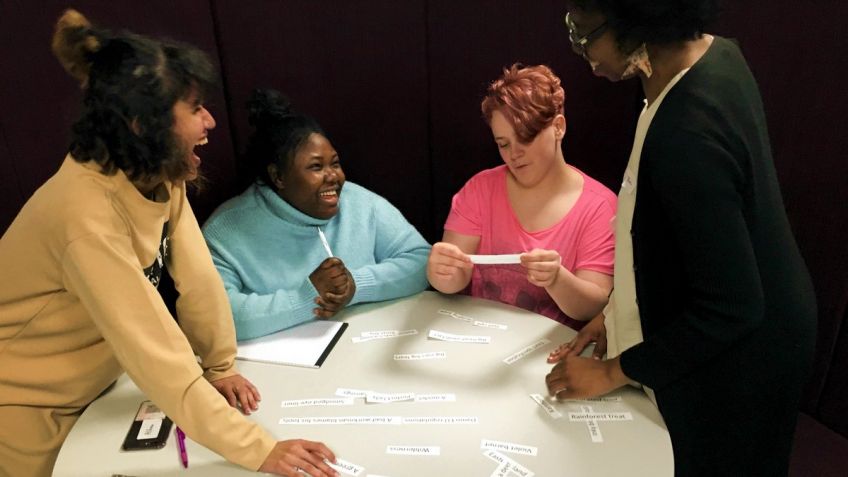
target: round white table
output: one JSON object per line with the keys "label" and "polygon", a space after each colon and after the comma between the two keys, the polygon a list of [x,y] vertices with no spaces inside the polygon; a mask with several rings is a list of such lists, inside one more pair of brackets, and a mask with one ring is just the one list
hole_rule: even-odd
{"label": "round white table", "polygon": [[[613,392],[602,401],[548,401],[562,417],[554,418],[529,396],[536,394],[547,396],[544,377],[551,367],[544,359],[556,345],[572,338],[576,332],[552,320],[521,309],[481,299],[424,292],[414,296],[384,303],[353,306],[336,317],[350,325],[320,369],[315,369],[242,361],[237,362],[241,372],[260,389],[262,400],[259,411],[250,416],[280,440],[302,438],[325,442],[340,458],[365,468],[359,477],[370,475],[399,477],[432,476],[494,476],[499,465],[484,454],[482,439],[536,447],[536,456],[501,452],[538,476],[673,476],[673,458],[668,432],[656,407],[641,390],[628,387]],[[89,406],[70,433],[56,461],[54,476],[109,475],[146,476],[231,476],[252,474],[188,439],[189,468],[181,468],[173,433],[164,449],[126,452],[119,449],[143,395],[125,375],[115,386]],[[380,393],[455,394],[456,401],[367,403],[361,397],[348,406],[281,407],[282,400],[334,398],[338,388],[368,390]],[[441,417],[476,417],[478,423],[335,424],[281,425],[280,418],[354,416]],[[571,421],[569,414],[589,411],[596,413],[629,413],[632,421],[596,420],[602,441],[594,443],[586,421]],[[490,344],[474,344],[428,339],[429,329],[454,334],[492,337]],[[418,329],[416,335],[354,343],[351,338],[367,331]],[[388,455],[387,446],[439,447],[439,455]],[[444,360],[396,361],[393,355],[445,351]],[[547,344],[509,365],[503,359],[546,338]],[[507,330],[482,327],[438,311],[447,310],[479,321],[507,325]]]}

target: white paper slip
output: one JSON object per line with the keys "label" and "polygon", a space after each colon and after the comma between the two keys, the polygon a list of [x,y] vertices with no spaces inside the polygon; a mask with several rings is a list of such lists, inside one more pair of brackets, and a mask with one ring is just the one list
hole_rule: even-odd
{"label": "white paper slip", "polygon": [[[532,477],[536,474],[516,461],[495,450],[488,450],[484,451],[483,455],[499,464],[498,470],[505,473],[501,474],[504,476],[508,476],[513,473],[521,477]],[[499,475],[494,473],[491,475]]]}
{"label": "white paper slip", "polygon": [[456,402],[456,395],[452,393],[447,393],[445,394],[416,394],[414,400],[416,402]]}
{"label": "white paper slip", "polygon": [[361,332],[361,338],[368,338],[383,339],[390,338],[413,335],[418,334],[418,329],[411,329],[409,330],[387,330],[371,331]]}
{"label": "white paper slip", "polygon": [[537,456],[538,452],[538,448],[537,447],[499,441],[483,439],[481,441],[481,449],[490,449],[500,451],[533,456]]}
{"label": "white paper slip", "polygon": [[599,413],[573,412],[568,413],[570,421],[580,422],[592,420],[597,421],[632,421],[633,419],[631,412],[603,412]]}
{"label": "white paper slip", "polygon": [[394,361],[412,361],[421,360],[442,359],[446,359],[446,352],[427,352],[423,353],[401,354],[394,354]]}
{"label": "white paper slip", "polygon": [[285,408],[296,407],[321,406],[330,406],[353,405],[354,401],[352,397],[346,397],[344,398],[318,398],[312,399],[290,400],[282,401],[281,407]]}
{"label": "white paper slip", "polygon": [[466,322],[473,322],[474,320],[473,318],[457,313],[453,311],[444,309],[439,309],[438,313],[450,316],[456,319]]}
{"label": "white paper slip", "polygon": [[510,365],[519,360],[525,357],[531,353],[551,343],[549,339],[543,339],[532,344],[513,354],[504,359],[503,362]]}
{"label": "white paper slip", "polygon": [[562,401],[564,402],[573,402],[577,403],[584,402],[621,402],[622,400],[621,396],[602,396],[598,397],[579,399],[568,399]]}
{"label": "white paper slip", "polygon": [[[598,423],[595,419],[586,421],[587,427],[589,431],[590,437],[593,443],[603,443],[603,438]],[[590,413],[594,412],[591,406],[587,406],[583,405],[585,406],[581,406],[581,411],[585,413]]]}
{"label": "white paper slip", "polygon": [[440,456],[440,447],[436,446],[410,446],[388,445],[386,449],[386,454],[399,455],[433,456]]}
{"label": "white paper slip", "polygon": [[371,390],[362,390],[343,388],[337,388],[335,395],[337,396],[359,398],[365,398],[370,391]]}
{"label": "white paper slip", "polygon": [[410,392],[406,393],[386,393],[368,392],[366,395],[366,403],[387,403],[403,401],[410,401],[415,398],[415,394]]}
{"label": "white paper slip", "polygon": [[509,328],[505,325],[480,321],[474,321],[473,324],[475,326],[493,329],[506,330]]}
{"label": "white paper slip", "polygon": [[[554,419],[558,419],[562,417],[562,415],[559,411],[555,409],[551,403],[547,401],[544,397],[539,394],[530,394],[530,397],[541,406],[550,417]],[[576,414],[581,414],[579,413],[573,413]]]}
{"label": "white paper slip", "polygon": [[157,437],[163,422],[163,419],[153,418],[155,419],[144,419],[139,429],[137,436],[137,440],[153,439]]}
{"label": "white paper slip", "polygon": [[397,416],[344,416],[342,417],[311,417],[289,418],[281,418],[278,424],[289,425],[350,425],[354,424],[375,425],[398,425],[403,422],[401,417]]}
{"label": "white paper slip", "polygon": [[469,257],[474,264],[520,264],[520,254],[505,254],[501,255],[469,255]]}
{"label": "white paper slip", "polygon": [[337,458],[335,465],[327,460],[324,460],[325,463],[336,471],[346,475],[350,475],[355,477],[360,475],[365,469],[364,467],[345,461],[341,459]]}
{"label": "white paper slip", "polygon": [[479,422],[478,417],[451,416],[438,416],[434,417],[402,417],[402,424],[478,424]]}
{"label": "white paper slip", "polygon": [[491,341],[491,337],[487,336],[457,335],[430,329],[427,337],[443,341],[467,343],[480,344],[489,344]]}

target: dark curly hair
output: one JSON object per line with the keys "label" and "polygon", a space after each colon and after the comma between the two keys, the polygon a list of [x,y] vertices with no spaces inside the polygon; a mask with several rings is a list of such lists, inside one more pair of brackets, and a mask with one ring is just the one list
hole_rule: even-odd
{"label": "dark curly hair", "polygon": [[718,0],[569,0],[569,4],[581,10],[600,13],[606,17],[609,28],[616,33],[618,46],[623,52],[629,52],[643,43],[652,44],[665,44],[698,38],[704,32],[706,27],[717,18],[719,10]]}
{"label": "dark curly hair", "polygon": [[96,161],[105,173],[111,175],[120,169],[132,180],[143,180],[163,176],[173,181],[184,177],[190,167],[183,160],[186,153],[177,142],[173,132],[173,107],[178,100],[191,98],[201,102],[215,82],[215,71],[205,54],[191,46],[167,40],[157,40],[126,32],[116,34],[94,27],[78,12],[68,9],[58,21],[53,40],[53,51],[67,71],[80,82],[85,91],[81,116],[73,126],[70,153],[79,162]]}
{"label": "dark curly hair", "polygon": [[257,181],[270,185],[274,183],[268,173],[268,166],[273,163],[281,170],[287,170],[299,149],[305,144],[312,132],[328,137],[316,120],[293,109],[289,100],[278,91],[271,89],[255,89],[247,102],[249,124],[255,128],[249,139],[246,152],[247,160]]}

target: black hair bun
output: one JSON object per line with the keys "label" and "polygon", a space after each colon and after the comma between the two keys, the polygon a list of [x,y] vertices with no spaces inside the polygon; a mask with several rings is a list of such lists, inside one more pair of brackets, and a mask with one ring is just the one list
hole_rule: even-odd
{"label": "black hair bun", "polygon": [[274,124],[278,124],[296,116],[296,112],[294,111],[288,98],[278,91],[273,89],[255,89],[247,101],[248,119],[250,125],[259,128],[265,125]]}

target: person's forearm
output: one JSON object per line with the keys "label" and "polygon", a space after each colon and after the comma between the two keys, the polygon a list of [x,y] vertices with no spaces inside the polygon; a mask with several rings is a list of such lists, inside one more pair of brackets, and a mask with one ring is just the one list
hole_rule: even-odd
{"label": "person's forearm", "polygon": [[578,277],[561,265],[557,277],[553,285],[546,287],[547,292],[562,311],[571,318],[582,321],[590,320],[602,311],[608,300],[608,294],[599,285]]}

